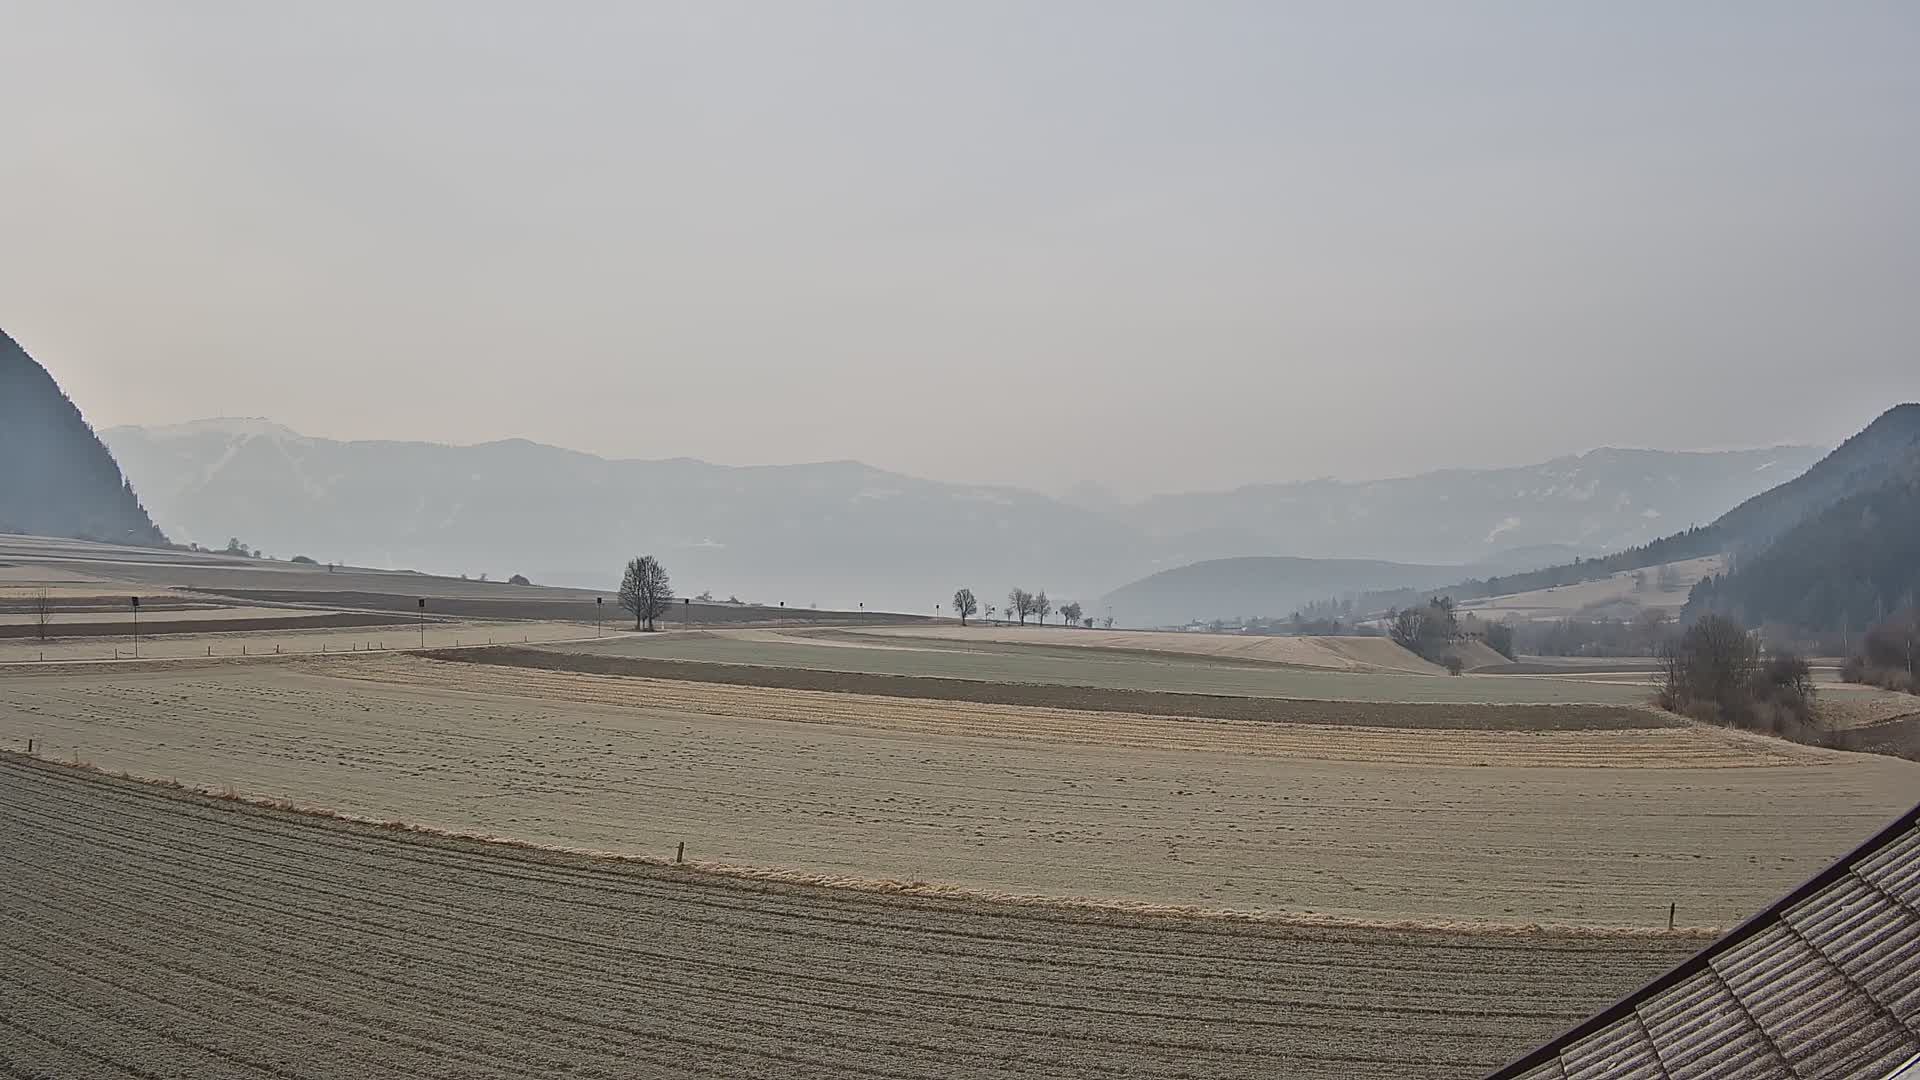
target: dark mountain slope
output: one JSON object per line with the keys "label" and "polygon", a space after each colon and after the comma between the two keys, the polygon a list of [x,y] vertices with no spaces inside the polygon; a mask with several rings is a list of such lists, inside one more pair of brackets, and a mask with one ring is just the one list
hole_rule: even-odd
{"label": "dark mountain slope", "polygon": [[139,502],[113,458],[54,379],[8,335],[0,331],[0,532],[61,536],[148,545],[167,542]]}
{"label": "dark mountain slope", "polygon": [[1738,562],[1733,572],[1695,586],[1685,613],[1690,617],[1710,612],[1729,614],[1750,625],[1779,623],[1799,632],[1862,631],[1889,613],[1911,605],[1920,589],[1920,449],[1910,450],[1903,460],[1870,469],[1887,477],[1879,486],[1842,497],[1779,534],[1767,548]]}
{"label": "dark mountain slope", "polygon": [[1760,550],[1791,528],[1851,495],[1883,486],[1906,468],[1920,445],[1920,403],[1905,403],[1888,410],[1800,476],[1746,500],[1713,523],[1726,549],[1743,554]]}

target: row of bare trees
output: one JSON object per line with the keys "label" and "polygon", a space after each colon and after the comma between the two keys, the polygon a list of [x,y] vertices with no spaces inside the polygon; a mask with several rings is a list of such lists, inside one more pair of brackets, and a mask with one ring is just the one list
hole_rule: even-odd
{"label": "row of bare trees", "polygon": [[[983,613],[991,620],[998,611],[1004,618],[1016,618],[1022,626],[1030,615],[1043,625],[1048,616],[1057,610],[1063,625],[1080,625],[1091,629],[1095,620],[1083,617],[1083,607],[1077,602],[1062,604],[1056,609],[1044,590],[1034,594],[1016,586],[1009,592],[1006,609],[997,609],[989,604]],[[978,599],[971,589],[962,587],[953,594],[953,610],[964,625],[967,619],[982,612]]]}

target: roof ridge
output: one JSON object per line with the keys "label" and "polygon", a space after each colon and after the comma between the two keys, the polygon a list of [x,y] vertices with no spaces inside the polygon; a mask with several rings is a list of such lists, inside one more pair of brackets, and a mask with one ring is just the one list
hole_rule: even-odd
{"label": "roof ridge", "polygon": [[[1547,1042],[1488,1075],[1488,1080],[1519,1080],[1538,1067],[1557,1060],[1566,1049],[1639,1013],[1639,1004],[1707,970],[1724,984],[1713,960],[1785,920],[1785,912],[1850,877],[1873,884],[1853,869],[1868,860],[1881,850],[1920,830],[1920,804],[1915,805],[1876,831],[1873,835],[1688,959]],[[1900,907],[1912,912],[1914,904],[1888,894]],[[1735,999],[1745,1015],[1747,1007]]]}

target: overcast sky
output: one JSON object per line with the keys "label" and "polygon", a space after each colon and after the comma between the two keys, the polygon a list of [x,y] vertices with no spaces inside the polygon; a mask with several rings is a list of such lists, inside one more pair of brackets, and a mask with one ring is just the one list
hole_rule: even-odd
{"label": "overcast sky", "polygon": [[921,475],[1058,489],[1088,479],[1125,493],[1532,460],[1600,445],[1703,447],[1838,441],[1894,402],[1920,394],[1920,3],[1119,3],[937,3],[127,2],[0,0],[0,323],[54,372],[97,426],[263,415],[312,434],[470,442],[517,435],[611,455],[760,463],[851,457]]}

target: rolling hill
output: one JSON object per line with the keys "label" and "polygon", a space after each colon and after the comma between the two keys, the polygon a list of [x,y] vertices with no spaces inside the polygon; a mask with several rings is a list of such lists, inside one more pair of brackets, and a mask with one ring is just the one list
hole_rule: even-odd
{"label": "rolling hill", "polygon": [[1330,595],[1387,588],[1428,589],[1471,573],[1535,566],[1554,549],[1530,548],[1506,553],[1479,567],[1409,564],[1378,560],[1277,557],[1248,557],[1208,560],[1156,573],[1115,590],[1101,599],[1101,611],[1110,608],[1125,625],[1174,625],[1216,619],[1282,616]]}
{"label": "rolling hill", "polygon": [[152,522],[112,456],[50,374],[12,338],[0,330],[0,532],[69,537],[145,545],[165,544],[166,538]]}

